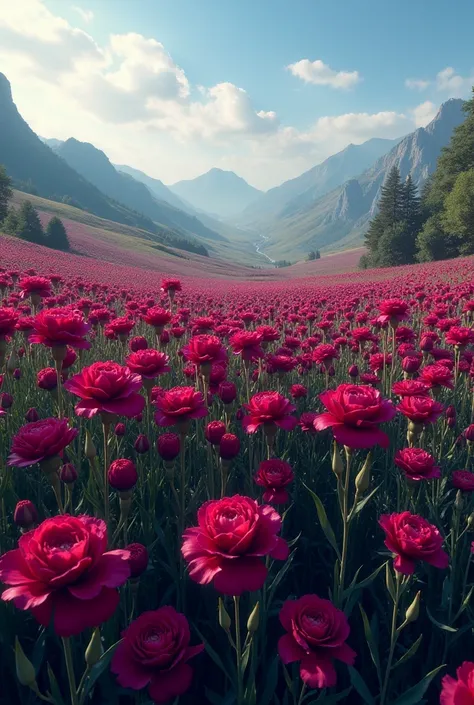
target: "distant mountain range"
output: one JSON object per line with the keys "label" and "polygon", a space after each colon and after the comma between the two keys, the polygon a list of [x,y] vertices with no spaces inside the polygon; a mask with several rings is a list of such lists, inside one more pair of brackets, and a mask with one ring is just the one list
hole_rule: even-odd
{"label": "distant mountain range", "polygon": [[208,172],[190,180],[179,181],[169,187],[172,192],[198,209],[225,219],[235,216],[257,199],[263,193],[251,186],[242,178],[231,171],[225,171],[214,167]]}
{"label": "distant mountain range", "polygon": [[452,99],[443,104],[433,121],[427,126],[397,140],[372,139],[360,145],[351,145],[296,178],[289,180],[265,193],[253,187],[235,173],[215,168],[195,179],[182,181],[170,186],[130,166],[112,164],[106,154],[91,144],[76,140],[40,139],[21,117],[13,101],[10,84],[0,72],[0,164],[4,164],[16,187],[52,200],[68,202],[105,219],[144,229],[165,244],[203,254],[209,252],[225,258],[262,264],[275,259],[301,260],[310,250],[337,250],[359,245],[376,210],[382,186],[389,171],[395,165],[399,167],[403,179],[410,173],[417,185],[421,185],[434,170],[442,148],[448,144],[454,128],[463,121],[462,100]]}
{"label": "distant mountain range", "polygon": [[[376,211],[381,188],[388,173],[393,166],[398,166],[403,180],[409,173],[417,185],[421,186],[434,170],[442,148],[448,144],[454,128],[464,120],[465,116],[462,110],[463,100],[451,99],[442,105],[437,115],[426,128],[419,128],[399,141],[363,172],[323,194],[320,192],[333,180],[341,177],[354,152],[369,158],[364,148],[374,141],[356,147],[351,146],[295,180],[290,181],[271,191],[240,215],[239,222],[258,231],[267,238],[260,250],[273,258],[301,259],[307,252],[314,249],[327,250],[345,249],[361,243],[369,221]],[[279,205],[272,192],[283,194]],[[294,188],[294,181],[301,183],[301,191]],[[388,146],[377,141],[376,149]],[[313,179],[313,184],[308,188],[304,187]],[[293,194],[285,201],[284,195]]]}
{"label": "distant mountain range", "polygon": [[282,212],[292,202],[298,203],[301,207],[312,202],[352,178],[358,175],[371,165],[380,157],[388,152],[402,138],[395,140],[373,138],[360,145],[349,144],[345,149],[297,177],[287,181],[263,194],[240,214],[238,221],[242,223],[255,225],[278,213]]}

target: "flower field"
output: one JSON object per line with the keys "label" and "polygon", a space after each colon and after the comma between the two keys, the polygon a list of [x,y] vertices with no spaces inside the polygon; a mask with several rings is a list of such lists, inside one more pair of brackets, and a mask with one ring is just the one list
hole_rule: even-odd
{"label": "flower field", "polygon": [[129,264],[52,252],[2,237],[0,283],[0,704],[111,705],[166,703],[173,705],[363,705],[467,705],[474,702],[473,594],[474,506],[474,328],[474,260],[468,259],[394,269],[317,276],[310,263],[276,272],[238,271],[233,280],[167,257],[161,271],[136,260]]}

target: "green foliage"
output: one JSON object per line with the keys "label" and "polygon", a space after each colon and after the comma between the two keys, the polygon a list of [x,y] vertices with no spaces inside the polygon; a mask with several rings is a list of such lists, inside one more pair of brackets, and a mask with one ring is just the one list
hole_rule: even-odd
{"label": "green foliage", "polygon": [[19,223],[18,210],[11,206],[8,210],[6,217],[3,222],[1,228],[4,232],[10,235],[16,235],[19,227]]}
{"label": "green foliage", "polygon": [[285,260],[279,260],[274,263],[275,268],[283,268],[291,266],[293,264],[289,261]]}
{"label": "green foliage", "polygon": [[70,250],[70,245],[67,232],[61,220],[57,217],[53,217],[48,223],[46,229],[47,245],[53,249],[68,251]]}
{"label": "green foliage", "polygon": [[443,215],[443,225],[446,232],[456,235],[463,241],[460,244],[459,249],[461,254],[472,254],[474,251],[474,169],[462,172],[457,177],[452,190],[445,198],[445,207]]}
{"label": "green foliage", "polygon": [[393,166],[382,189],[378,212],[369,225],[369,229],[365,238],[368,254],[361,259],[359,266],[364,269],[370,266],[381,267],[386,267],[412,263],[415,259],[416,243],[416,238],[421,222],[421,206],[416,187],[410,175],[406,179],[405,184],[401,181],[399,169]]}
{"label": "green foliage", "polygon": [[30,201],[24,200],[18,212],[18,223],[15,235],[21,239],[40,244],[46,244],[44,232],[38,214],[36,210]]}
{"label": "green foliage", "polygon": [[11,184],[11,180],[8,176],[3,166],[0,163],[0,223],[6,218],[8,210],[8,203],[12,195]]}
{"label": "green foliage", "polygon": [[444,149],[439,159],[435,173],[425,186],[422,196],[421,209],[422,216],[425,221],[417,240],[418,251],[417,258],[421,262],[449,258],[474,253],[474,247],[474,101],[474,97],[464,104],[466,120],[454,130],[449,146]]}
{"label": "green foliage", "polygon": [[321,255],[319,250],[314,250],[309,252],[306,258],[306,261],[313,261],[321,258]]}

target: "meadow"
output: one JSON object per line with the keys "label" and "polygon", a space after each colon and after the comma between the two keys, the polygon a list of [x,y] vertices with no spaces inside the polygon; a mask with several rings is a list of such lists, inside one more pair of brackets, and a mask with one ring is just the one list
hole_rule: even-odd
{"label": "meadow", "polygon": [[474,262],[472,258],[374,271],[354,271],[358,255],[341,254],[279,270],[256,270],[198,256],[185,257],[116,247],[100,229],[78,224],[69,228],[74,254],[59,253],[5,236],[0,239],[0,497],[0,704],[113,705],[164,703],[184,705],[359,705],[467,704],[474,702],[473,608],[474,486],[473,457]]}

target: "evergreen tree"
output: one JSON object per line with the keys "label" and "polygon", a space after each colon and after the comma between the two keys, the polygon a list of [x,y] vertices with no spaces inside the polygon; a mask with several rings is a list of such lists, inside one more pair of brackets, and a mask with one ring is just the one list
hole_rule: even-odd
{"label": "evergreen tree", "polygon": [[37,212],[30,201],[23,201],[18,214],[18,221],[17,236],[22,239],[39,244],[46,244],[43,229]]}
{"label": "evergreen tree", "polygon": [[18,211],[13,207],[8,209],[6,218],[3,222],[2,227],[5,233],[15,236],[17,233],[19,226],[19,220]]}
{"label": "evergreen tree", "polygon": [[374,265],[377,266],[379,244],[385,231],[393,227],[403,219],[405,188],[401,181],[400,174],[398,167],[394,166],[390,171],[382,188],[381,196],[379,201],[377,213],[370,223],[368,231],[365,236],[365,244],[369,252],[369,258]]}
{"label": "evergreen tree", "polygon": [[11,180],[8,176],[3,166],[0,164],[0,224],[6,218],[8,210],[8,203],[11,198],[13,194],[11,188]]}
{"label": "evergreen tree", "polygon": [[409,174],[402,188],[402,220],[404,227],[404,237],[400,253],[400,259],[399,264],[404,264],[413,263],[415,259],[416,249],[416,238],[422,224],[420,199],[417,192],[417,188]]}
{"label": "evergreen tree", "polygon": [[[376,267],[392,267],[412,262],[413,259],[407,259],[407,253],[408,227],[406,221],[399,221],[385,229],[380,239],[377,254]],[[413,252],[414,250],[414,238],[413,240]]]}
{"label": "evergreen tree", "polygon": [[463,176],[458,184],[459,177],[474,170],[474,87],[473,97],[464,104],[466,120],[454,130],[449,146],[443,149],[433,176],[426,185],[422,195],[422,214],[426,221],[417,239],[418,253],[416,258],[420,261],[426,261],[454,257],[460,254],[473,252],[473,237],[471,221],[472,177]]}
{"label": "evergreen tree", "polygon": [[472,254],[474,251],[474,168],[459,174],[450,193],[445,198],[442,222],[445,231],[455,236],[460,240],[459,247],[460,254]]}
{"label": "evergreen tree", "polygon": [[61,220],[57,217],[53,217],[48,223],[46,230],[46,243],[48,247],[59,250],[66,251],[70,250],[70,244],[68,238],[67,232]]}

